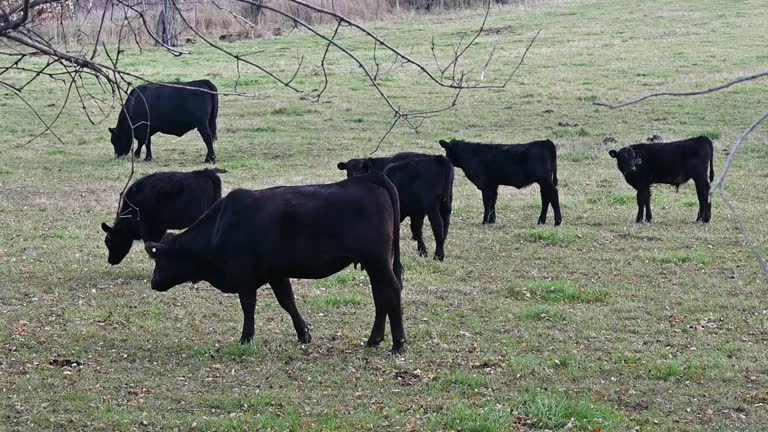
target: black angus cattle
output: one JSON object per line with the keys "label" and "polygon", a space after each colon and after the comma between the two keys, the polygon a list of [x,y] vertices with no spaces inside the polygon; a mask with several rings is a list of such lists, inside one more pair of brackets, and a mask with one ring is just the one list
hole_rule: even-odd
{"label": "black angus cattle", "polygon": [[106,234],[105,241],[108,251],[108,262],[113,265],[119,264],[128,253],[135,240],[152,241],[159,241],[169,229],[182,229],[190,226],[221,197],[221,181],[217,174],[227,172],[220,169],[206,169],[192,172],[159,172],[143,177],[132,184],[124,193],[119,212],[113,226],[102,223],[101,227]]}
{"label": "black angus cattle", "polygon": [[443,156],[429,156],[423,158],[411,159],[391,164],[386,167],[383,172],[395,186],[399,194],[400,214],[401,222],[409,216],[412,235],[412,239],[416,241],[419,255],[426,256],[427,250],[423,238],[423,220],[426,215],[429,219],[436,244],[434,258],[442,261],[445,257],[444,244],[448,234],[452,205],[452,194],[454,175],[454,169],[450,162]]}
{"label": "black angus cattle", "polygon": [[436,241],[435,258],[442,261],[445,257],[444,244],[448,234],[451,213],[454,172],[453,167],[445,157],[411,152],[402,152],[389,157],[361,159],[352,159],[346,162],[341,162],[336,166],[341,170],[346,170],[348,178],[365,173],[370,170],[381,171],[392,181],[398,191],[400,207],[401,222],[409,217],[411,221],[412,239],[416,241],[419,255],[426,256],[427,250],[423,238],[423,222],[425,215],[429,218],[431,227]]}
{"label": "black angus cattle", "polygon": [[499,185],[513,186],[519,189],[536,182],[540,187],[542,207],[538,221],[539,225],[546,223],[547,212],[550,203],[554,213],[555,225],[560,225],[562,220],[557,187],[557,161],[555,144],[550,140],[536,141],[524,144],[515,144],[507,145],[474,143],[461,140],[439,140],[440,145],[446,150],[446,156],[454,166],[462,169],[467,177],[482,193],[484,207],[483,224],[495,222],[496,214],[495,209]]}
{"label": "black angus cattle", "polygon": [[432,155],[410,152],[402,152],[391,156],[386,157],[351,159],[346,162],[339,162],[337,165],[337,169],[347,172],[347,178],[366,173],[372,169],[376,171],[383,171],[389,164],[400,162],[407,160],[432,156]]}
{"label": "black angus cattle", "polygon": [[[627,183],[637,190],[637,210],[636,223],[641,223],[645,211],[645,221],[652,222],[652,215],[650,201],[651,194],[650,187],[653,183],[669,184],[678,187],[691,179],[695,182],[699,204],[699,209],[696,221],[707,223],[711,220],[711,202],[709,198],[710,182],[714,179],[713,160],[713,145],[711,140],[703,135],[685,140],[663,143],[636,144],[616,150],[609,150],[609,155],[617,160],[617,164]],[[709,167],[709,181],[707,181],[707,163]]]}
{"label": "black angus cattle", "polygon": [[214,144],[217,138],[217,126],[218,102],[217,87],[207,79],[198,81],[154,84],[145,84],[138,86],[130,92],[119,115],[117,126],[109,129],[115,154],[119,156],[128,155],[133,138],[139,143],[134,153],[135,158],[140,157],[142,146],[146,145],[146,161],[152,160],[151,139],[152,135],[159,133],[181,136],[194,129],[198,130],[207,147],[205,162],[215,163]]}
{"label": "black angus cattle", "polygon": [[254,314],[257,288],[269,283],[279,303],[290,315],[300,343],[309,343],[311,339],[306,323],[296,307],[289,278],[320,279],[336,273],[351,264],[359,264],[369,275],[375,307],[375,318],[367,346],[376,346],[383,340],[386,317],[389,317],[393,341],[392,351],[399,352],[404,348],[405,338],[402,319],[401,294],[402,283],[399,244],[399,211],[397,191],[389,180],[379,172],[374,172],[330,184],[271,188],[255,191],[240,189],[231,192],[217,203],[186,231],[174,236],[169,234],[159,243],[150,242],[145,245],[146,252],[156,262],[151,284],[153,290],[164,291],[184,282],[207,281],[224,293],[238,293],[244,317],[241,342],[246,343],[254,336]]}

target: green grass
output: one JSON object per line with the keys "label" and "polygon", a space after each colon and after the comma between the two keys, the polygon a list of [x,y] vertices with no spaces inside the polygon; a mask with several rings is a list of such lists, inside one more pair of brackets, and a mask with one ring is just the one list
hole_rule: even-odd
{"label": "green grass", "polygon": [[[759,80],[695,98],[660,98],[615,111],[596,107],[593,102],[622,102],[653,91],[703,89],[766,68],[765,31],[768,9],[764,1],[559,0],[493,9],[486,27],[512,30],[480,35],[477,48],[466,51],[459,68],[474,83],[495,46],[483,83],[508,76],[531,37],[541,27],[542,32],[507,89],[464,91],[452,111],[425,119],[417,134],[399,122],[376,155],[407,151],[440,154],[439,138],[511,143],[550,138],[557,144],[562,226],[535,226],[540,207],[539,187],[499,188],[496,225],[481,225],[482,195],[457,168],[445,262],[419,257],[407,221],[400,227],[404,272],[403,305],[408,352],[389,356],[389,332],[380,348],[365,348],[375,312],[367,273],[350,268],[323,280],[292,280],[297,304],[311,329],[312,343],[299,344],[291,320],[268,288],[259,290],[254,343],[238,345],[243,320],[237,296],[223,294],[204,282],[157,293],[148,287],[153,266],[138,242],[120,266],[109,266],[99,224],[113,220],[117,197],[131,168],[128,159],[114,160],[105,127],[114,126],[116,111],[94,126],[72,99],[54,128],[66,147],[49,134],[23,146],[43,129],[34,115],[14,96],[0,92],[0,396],[0,430],[195,430],[356,431],[364,430],[561,431],[763,431],[768,421],[763,399],[768,361],[765,351],[765,279],[720,198],[715,194],[712,223],[695,224],[697,205],[694,185],[653,187],[654,223],[635,225],[635,193],[606,152],[659,134],[668,140],[703,134],[715,139],[715,171],[722,169],[726,150],[766,108],[767,80]],[[224,189],[327,183],[343,179],[336,162],[369,155],[392,122],[392,114],[362,77],[359,68],[336,50],[328,51],[329,86],[321,103],[311,103],[241,64],[241,90],[261,95],[257,98],[221,96],[217,156]],[[465,44],[483,20],[481,10],[436,16],[415,15],[390,23],[370,23],[376,34],[432,67],[431,39],[442,65],[462,38]],[[178,60],[160,49],[126,50],[120,57],[125,67],[159,80],[210,77],[222,91],[232,91],[238,74],[233,61],[199,43]],[[768,234],[764,221],[768,128],[759,126],[736,157],[726,187],[762,251]],[[317,67],[324,45],[301,30],[286,36],[227,44],[234,53],[259,52],[257,60],[285,78],[294,74],[296,55],[306,56],[296,83],[307,90],[323,85]],[[386,72],[379,82],[402,110],[426,110],[451,104],[455,93],[433,85],[408,66]],[[196,132],[183,137],[153,136],[154,162],[136,162],[136,177],[162,170],[202,169],[205,148]],[[40,79],[23,92],[45,119],[52,119],[61,107],[67,85]],[[372,45],[344,27],[337,38],[372,65]],[[53,359],[85,362],[77,369],[48,366]],[[428,222],[423,227],[430,255],[435,245]],[[25,78],[9,72],[2,81],[19,85]]]}
{"label": "green grass", "polygon": [[623,414],[617,410],[604,403],[597,402],[584,397],[553,393],[537,390],[530,390],[519,399],[515,413],[520,416],[531,417],[536,428],[552,430],[564,428],[569,425],[569,429],[592,431],[599,429],[611,430],[625,422]]}
{"label": "green grass", "polygon": [[590,286],[580,287],[576,287],[566,281],[544,281],[542,282],[532,282],[523,286],[512,286],[508,288],[508,292],[512,297],[522,299],[539,299],[548,302],[566,302],[587,303],[604,301],[608,294],[605,289]]}

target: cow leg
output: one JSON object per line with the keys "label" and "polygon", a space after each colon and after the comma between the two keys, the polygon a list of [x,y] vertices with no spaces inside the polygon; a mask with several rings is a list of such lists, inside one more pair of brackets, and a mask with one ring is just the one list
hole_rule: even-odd
{"label": "cow leg", "polygon": [[402,314],[401,291],[400,286],[387,260],[382,263],[366,267],[371,283],[376,313],[371,335],[367,343],[368,347],[376,346],[384,339],[385,318],[389,316],[391,332],[393,341],[392,352],[397,353],[403,352],[406,339],[403,326]]}
{"label": "cow leg", "polygon": [[144,141],[140,140],[137,141],[137,146],[134,152],[134,158],[138,159],[141,155],[141,150],[144,144]]}
{"label": "cow leg", "polygon": [[448,199],[440,202],[440,213],[443,223],[443,240],[447,239],[449,229],[451,214],[452,212],[451,203]]}
{"label": "cow leg", "polygon": [[198,131],[204,141],[207,148],[207,154],[204,163],[215,163],[215,159],[214,144],[213,135],[209,128],[207,124],[198,128]]}
{"label": "cow leg", "polygon": [[445,256],[444,249],[444,241],[445,243],[443,221],[440,210],[437,206],[432,208],[428,214],[429,219],[436,244],[434,259],[441,261],[443,261]]}
{"label": "cow leg", "polygon": [[424,257],[427,256],[427,251],[426,246],[423,240],[423,220],[425,216],[422,213],[417,215],[411,215],[410,217],[412,237],[417,243],[417,248],[419,255]]}
{"label": "cow leg", "polygon": [[495,206],[497,197],[497,193],[498,185],[492,186],[485,186],[482,191],[484,207],[484,211],[483,224],[488,224],[495,223],[496,216],[495,213]]}
{"label": "cow leg", "polygon": [[539,182],[540,189],[541,201],[542,205],[540,214],[537,224],[546,224],[546,219],[549,206],[551,202],[551,198],[552,192],[549,184],[545,181]]}
{"label": "cow leg", "polygon": [[562,219],[561,210],[559,200],[559,192],[556,186],[552,183],[551,190],[552,190],[550,203],[553,209],[554,215],[554,225],[557,226],[561,225]]}
{"label": "cow leg", "polygon": [[241,345],[251,341],[255,333],[254,326],[254,319],[256,300],[256,289],[252,287],[247,287],[239,292],[239,298],[244,318],[242,333],[240,340]]}
{"label": "cow leg", "polygon": [[643,223],[643,218],[645,207],[645,193],[646,193],[645,189],[638,189],[636,194],[636,198],[638,210],[636,218],[636,223]]}
{"label": "cow leg", "polygon": [[299,342],[306,344],[310,343],[311,337],[306,323],[297,308],[295,303],[295,299],[290,281],[288,278],[271,281],[270,285],[281,307],[290,314]]}
{"label": "cow leg", "polygon": [[710,183],[706,180],[706,174],[701,178],[694,178],[699,204],[699,213],[696,221],[701,221],[705,223],[709,222],[711,218],[711,203],[709,200]]}
{"label": "cow leg", "polygon": [[650,201],[651,196],[650,185],[649,185],[638,190],[637,195],[638,212],[636,220],[636,223],[643,223],[643,211],[645,214],[645,221],[651,224],[652,220],[652,215]]}
{"label": "cow leg", "polygon": [[152,160],[151,141],[151,137],[147,137],[146,142],[146,148],[145,161],[147,161],[147,162]]}

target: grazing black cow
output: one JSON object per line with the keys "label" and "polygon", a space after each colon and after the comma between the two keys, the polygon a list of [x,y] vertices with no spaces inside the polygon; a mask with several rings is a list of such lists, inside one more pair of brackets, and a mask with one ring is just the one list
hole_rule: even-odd
{"label": "grazing black cow", "polygon": [[454,166],[462,169],[467,177],[482,193],[484,207],[483,224],[494,223],[496,218],[495,209],[499,185],[513,186],[519,189],[534,183],[540,184],[542,207],[538,222],[545,225],[549,204],[553,208],[555,225],[560,225],[562,220],[557,187],[557,161],[555,144],[550,140],[536,141],[524,144],[503,145],[474,143],[461,140],[439,140],[440,145],[445,149],[447,158]]}
{"label": "grazing black cow", "polygon": [[218,168],[187,172],[159,172],[143,177],[132,184],[124,194],[119,213],[112,227],[103,222],[101,226],[106,235],[105,241],[108,251],[108,262],[113,265],[119,264],[128,253],[135,240],[152,241],[159,241],[169,229],[183,229],[190,226],[221,197],[221,181],[217,174],[227,172]]}
{"label": "grazing black cow", "polygon": [[431,156],[422,158],[406,160],[388,165],[383,172],[394,184],[398,192],[399,198],[401,223],[406,217],[410,217],[411,225],[412,239],[416,241],[419,255],[427,257],[427,250],[424,242],[422,229],[424,217],[428,216],[436,244],[434,258],[441,261],[445,258],[444,245],[448,233],[452,208],[452,194],[454,175],[454,169],[450,162],[443,156]]}
{"label": "grazing black cow", "polygon": [[254,334],[254,314],[257,288],[269,283],[279,303],[290,315],[300,343],[309,343],[311,339],[306,323],[296,307],[289,278],[321,279],[336,273],[351,264],[360,264],[370,277],[375,307],[375,319],[367,346],[376,346],[384,339],[385,317],[389,316],[393,342],[392,351],[399,352],[404,348],[405,338],[402,319],[401,294],[402,283],[399,244],[399,211],[397,190],[382,173],[374,172],[330,184],[273,188],[256,191],[240,189],[231,192],[217,203],[187,230],[176,236],[168,235],[159,243],[150,242],[145,245],[146,251],[156,263],[151,283],[152,290],[164,291],[184,282],[205,280],[224,293],[238,293],[244,317],[241,343],[251,341]]}
{"label": "grazing black cow", "polygon": [[[653,183],[670,184],[678,187],[691,179],[695,182],[699,204],[699,209],[696,221],[707,223],[711,220],[711,202],[709,198],[710,182],[714,179],[713,160],[713,145],[711,140],[703,135],[694,138],[666,143],[635,144],[617,150],[609,150],[609,155],[617,160],[617,164],[627,183],[637,190],[637,210],[636,223],[641,223],[645,211],[645,221],[652,222],[652,215],[650,201],[651,194],[650,187]],[[709,181],[707,181],[707,164],[709,164]]]}
{"label": "grazing black cow", "polygon": [[406,160],[432,156],[432,155],[410,152],[403,152],[387,157],[368,158],[358,159],[352,159],[346,162],[340,162],[336,165],[338,169],[347,172],[347,178],[366,173],[370,170],[383,171],[388,165]]}
{"label": "grazing black cow", "polygon": [[453,167],[445,157],[411,152],[402,152],[389,157],[361,159],[352,159],[346,162],[341,162],[336,166],[341,170],[346,170],[348,178],[366,173],[370,170],[381,171],[395,184],[399,197],[401,222],[410,216],[411,223],[412,239],[416,241],[419,255],[427,257],[427,250],[423,238],[423,221],[425,216],[429,217],[436,243],[435,258],[442,261],[444,257],[444,242],[447,237],[450,221],[454,172]]}
{"label": "grazing black cow", "polygon": [[[138,146],[133,154],[136,158],[140,157],[142,145],[146,145],[146,161],[152,160],[151,141],[152,135],[159,133],[182,136],[193,129],[197,129],[206,144],[207,150],[205,162],[215,163],[214,144],[217,138],[217,126],[218,102],[217,87],[207,79],[198,81],[154,84],[143,84],[132,90],[119,114],[117,126],[109,129],[112,143],[116,156],[123,156],[129,153],[133,137],[137,140]],[[181,86],[202,89],[198,90],[173,86]]]}

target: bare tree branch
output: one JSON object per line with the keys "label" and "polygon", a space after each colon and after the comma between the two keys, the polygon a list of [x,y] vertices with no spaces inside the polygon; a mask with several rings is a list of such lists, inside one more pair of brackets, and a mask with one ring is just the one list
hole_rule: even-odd
{"label": "bare tree branch", "polygon": [[661,92],[649,94],[628,102],[617,104],[609,104],[601,102],[593,102],[594,105],[606,107],[612,109],[622,108],[626,106],[633,105],[648,99],[662,96],[679,97],[703,95],[726,89],[734,85],[746,82],[768,76],[768,71],[759,73],[744,77],[704,90],[697,90],[685,92]]}

